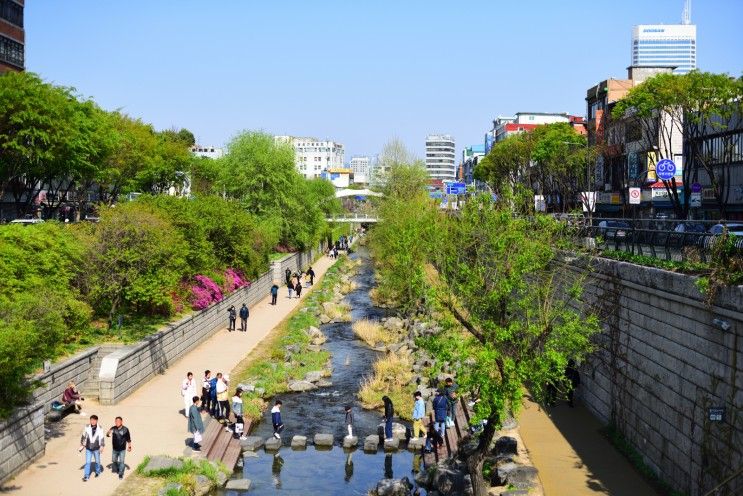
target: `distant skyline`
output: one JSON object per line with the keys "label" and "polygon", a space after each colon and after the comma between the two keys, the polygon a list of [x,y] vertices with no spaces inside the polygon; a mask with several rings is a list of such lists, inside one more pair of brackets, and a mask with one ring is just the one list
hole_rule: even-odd
{"label": "distant skyline", "polygon": [[[200,144],[221,146],[242,129],[261,129],[276,135],[310,136],[343,142],[347,159],[355,155],[374,156],[392,137],[399,137],[413,151],[423,158],[426,135],[440,133],[455,137],[458,160],[463,147],[480,143],[493,118],[521,111],[560,112],[585,115],[585,90],[605,78],[624,78],[630,61],[631,30],[637,24],[680,24],[683,0],[669,0],[492,2],[487,0],[454,3],[441,1],[373,2],[326,1],[244,2],[147,2],[139,0],[113,3],[88,0],[57,2],[33,0],[25,4],[26,68],[53,83],[72,86],[107,109],[119,108],[160,128],[185,127],[194,132]],[[692,7],[692,23],[697,25],[697,62],[700,70],[740,75],[743,70],[743,39],[740,35],[743,0],[697,0]]]}

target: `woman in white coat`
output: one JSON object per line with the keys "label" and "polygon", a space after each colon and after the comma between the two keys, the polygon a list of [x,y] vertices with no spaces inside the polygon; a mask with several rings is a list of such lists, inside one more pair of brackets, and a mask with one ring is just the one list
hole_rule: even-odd
{"label": "woman in white coat", "polygon": [[184,413],[187,419],[189,415],[189,410],[193,402],[193,397],[197,396],[196,391],[196,386],[194,381],[192,372],[188,372],[187,377],[183,380],[181,392],[184,404]]}

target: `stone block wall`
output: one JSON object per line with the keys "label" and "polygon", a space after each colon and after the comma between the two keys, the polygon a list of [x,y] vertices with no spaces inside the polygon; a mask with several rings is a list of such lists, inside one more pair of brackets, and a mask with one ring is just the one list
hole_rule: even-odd
{"label": "stone block wall", "polygon": [[94,347],[78,354],[60,363],[53,365],[49,371],[33,377],[39,385],[33,392],[31,404],[41,403],[45,413],[49,411],[52,401],[61,399],[62,394],[70,381],[74,381],[80,392],[85,388],[91,375],[94,380],[98,376],[94,366],[100,347]]}
{"label": "stone block wall", "polygon": [[[583,367],[580,387],[577,393],[587,407],[602,421],[615,425],[644,458],[645,462],[675,489],[693,496],[702,495],[743,466],[743,287],[729,288],[719,293],[711,306],[694,285],[695,277],[604,259],[590,263],[571,261],[567,266],[577,275],[587,275],[584,298],[587,304],[602,318],[603,332],[596,338],[597,350]],[[709,420],[710,407],[725,407],[725,418],[721,422]],[[743,494],[743,476],[730,483],[727,494]]]}
{"label": "stone block wall", "polygon": [[25,468],[29,462],[43,455],[45,449],[44,426],[44,406],[41,402],[34,406],[19,409],[8,419],[0,423],[0,482],[4,481],[11,477]]}

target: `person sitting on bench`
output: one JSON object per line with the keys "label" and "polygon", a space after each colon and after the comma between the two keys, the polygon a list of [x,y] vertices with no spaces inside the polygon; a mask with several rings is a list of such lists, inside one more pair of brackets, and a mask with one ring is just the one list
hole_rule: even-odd
{"label": "person sitting on bench", "polygon": [[62,403],[67,407],[74,404],[75,412],[79,414],[84,414],[82,411],[82,403],[84,399],[79,393],[76,388],[75,384],[72,380],[64,391],[62,397]]}

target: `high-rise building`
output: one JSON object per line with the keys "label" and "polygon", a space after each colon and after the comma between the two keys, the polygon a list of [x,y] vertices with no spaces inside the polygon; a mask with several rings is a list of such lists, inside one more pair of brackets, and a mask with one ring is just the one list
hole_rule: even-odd
{"label": "high-rise building", "polygon": [[474,170],[479,161],[485,156],[485,145],[473,145],[463,149],[462,154],[461,173],[459,179],[467,184],[470,184],[474,182]]}
{"label": "high-rise building", "polygon": [[673,74],[685,74],[697,68],[696,51],[696,26],[691,23],[691,13],[690,0],[686,0],[681,24],[666,25],[662,24],[648,25],[639,25],[634,27],[632,37],[632,66],[651,66],[656,67],[663,66],[674,67]]}
{"label": "high-rise building", "polygon": [[308,178],[316,178],[320,177],[329,169],[344,169],[345,154],[343,145],[337,142],[328,140],[322,141],[315,138],[306,137],[276,136],[274,139],[279,142],[289,143],[294,148],[295,154],[295,163],[298,171]]}
{"label": "high-rise building", "polygon": [[370,157],[366,156],[353,156],[350,161],[350,168],[354,176],[353,183],[365,183],[369,182],[370,176]]}
{"label": "high-rise building", "polygon": [[449,135],[428,135],[426,139],[426,154],[425,163],[429,176],[433,179],[454,181],[456,177],[455,152],[455,140]]}
{"label": "high-rise building", "polygon": [[22,71],[25,67],[25,45],[24,18],[24,0],[0,0],[0,73],[11,71]]}

